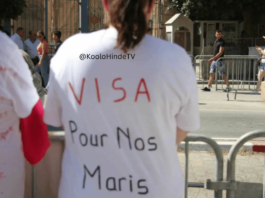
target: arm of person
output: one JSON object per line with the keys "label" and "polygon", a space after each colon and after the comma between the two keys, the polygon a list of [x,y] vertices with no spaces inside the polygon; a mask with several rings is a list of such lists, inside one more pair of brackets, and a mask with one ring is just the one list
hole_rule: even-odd
{"label": "arm of person", "polygon": [[182,101],[181,106],[175,116],[176,124],[177,128],[176,129],[176,140],[175,140],[177,145],[181,143],[186,137],[189,131],[190,132],[195,131],[199,129],[200,125],[199,109],[198,100],[198,92],[196,76],[193,69],[190,58],[186,55],[184,60],[183,59],[183,64],[187,64],[187,68],[191,69],[190,70],[189,73],[185,74],[187,75],[187,80],[188,84],[186,85],[185,92],[185,97],[183,97],[181,101]]}
{"label": "arm of person", "polygon": [[37,65],[41,66],[42,62],[46,55],[45,50],[46,49],[44,44],[41,45],[42,49],[41,59],[39,60],[39,64]]}
{"label": "arm of person", "polygon": [[183,130],[179,128],[177,128],[177,137],[176,135],[177,139],[176,142],[178,146],[182,141],[184,141],[185,140],[188,133],[188,132]]}
{"label": "arm of person", "polygon": [[256,48],[259,54],[264,55],[265,55],[265,52],[262,50],[263,49],[258,46],[254,47]]}
{"label": "arm of person", "polygon": [[209,58],[209,62],[215,61],[219,59],[217,58],[220,58],[224,52],[224,47],[220,47],[220,49],[218,53],[219,54],[217,54],[213,57],[210,59]]}

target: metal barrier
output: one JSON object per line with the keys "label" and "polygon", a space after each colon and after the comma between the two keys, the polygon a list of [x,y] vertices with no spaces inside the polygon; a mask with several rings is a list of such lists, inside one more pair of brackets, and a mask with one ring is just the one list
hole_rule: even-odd
{"label": "metal barrier", "polygon": [[[233,90],[235,90],[235,97],[236,99],[237,90],[255,90],[256,88],[258,70],[257,60],[261,57],[256,55],[226,55],[218,59],[216,64],[218,65],[222,60],[225,66],[221,67],[217,67],[215,75],[215,89],[217,90],[224,89],[224,82],[222,78],[218,73],[221,69],[225,71],[230,84]],[[208,63],[208,59],[212,57],[212,55],[199,55],[194,58],[194,69],[196,73],[198,83],[202,82],[202,86],[204,86],[205,82],[208,82],[209,78],[210,63]]]}
{"label": "metal barrier", "polygon": [[[216,156],[216,168],[215,181],[218,182],[223,180],[223,156],[222,151],[219,145],[212,139],[208,137],[201,135],[189,134],[185,140],[186,144],[185,145],[185,157],[186,155],[185,162],[185,198],[189,197],[188,196],[188,191],[187,193],[188,187],[188,165],[189,147],[189,142],[204,142],[211,146]],[[214,198],[222,198],[222,190],[215,190],[214,196],[216,197]],[[189,187],[193,187],[195,186],[191,186]]]}
{"label": "metal barrier", "polygon": [[241,182],[236,181],[235,178],[235,164],[236,156],[240,148],[248,141],[252,139],[261,137],[265,137],[265,131],[257,130],[258,131],[253,131],[248,133],[244,135],[240,138],[238,140],[232,147],[229,152],[228,156],[227,165],[227,177],[226,181],[212,182],[211,180],[207,180],[205,186],[206,189],[213,190],[226,190],[227,192],[226,194],[227,198],[250,198],[248,197],[262,198],[263,196],[263,184],[259,183]]}
{"label": "metal barrier", "polygon": [[[225,182],[223,176],[223,172],[224,168],[223,166],[224,162],[223,155],[221,148],[213,139],[202,135],[189,134],[185,140],[185,194],[185,198],[189,197],[188,196],[188,187],[203,188],[210,190],[214,190],[214,198],[222,198],[222,191],[225,190],[227,191],[227,198],[246,198],[253,197],[253,193],[255,190],[255,198],[261,198],[263,191],[263,185],[260,183],[255,183],[239,182],[235,180],[235,162],[236,156],[240,148],[248,141],[255,138],[261,137],[265,137],[265,131],[254,131],[246,134],[240,138],[238,140],[233,146],[230,150],[228,157],[227,164],[227,177]],[[189,142],[202,142],[206,143],[211,146],[215,154],[216,158],[216,166],[215,177],[214,181],[206,179],[205,183],[198,183],[188,182],[188,172],[189,150]],[[37,179],[37,171],[36,167],[33,167],[31,176],[33,180],[32,185],[32,198],[37,198],[37,187],[36,183]],[[64,140],[64,132],[60,131],[61,132],[49,132],[49,137],[52,142],[58,141],[63,142]]]}
{"label": "metal barrier", "polygon": [[[229,81],[231,85],[232,89],[241,90],[251,90],[255,89],[255,86],[257,82],[256,77],[258,70],[257,60],[259,59],[259,56],[253,55],[255,56],[238,56],[222,57],[217,60],[216,62],[217,66],[219,62],[222,61],[225,66],[221,67],[217,67],[215,77],[215,87],[217,91],[218,89],[218,81],[222,80],[222,76],[218,75],[219,70],[224,70]],[[246,88],[244,83],[248,83],[248,87]],[[223,88],[223,83],[222,85],[222,90]]]}

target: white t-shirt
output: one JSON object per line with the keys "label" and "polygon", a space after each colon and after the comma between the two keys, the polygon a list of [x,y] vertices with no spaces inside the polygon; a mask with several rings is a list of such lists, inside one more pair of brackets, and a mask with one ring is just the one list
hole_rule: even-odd
{"label": "white t-shirt", "polygon": [[15,42],[19,49],[25,50],[24,49],[24,45],[22,40],[20,36],[16,33],[10,37],[12,41],[13,40]]}
{"label": "white t-shirt", "polygon": [[27,52],[31,59],[32,58],[36,58],[34,57],[38,56],[38,52],[37,49],[36,49],[40,41],[39,41],[37,38],[33,44],[30,39],[28,39],[24,42],[24,46],[25,52]]}
{"label": "white t-shirt", "polygon": [[59,192],[59,198],[136,198],[140,197],[153,198],[178,198],[183,195],[184,187],[178,158],[176,150],[176,128],[178,127],[186,131],[193,131],[199,129],[199,121],[197,87],[195,74],[189,56],[182,48],[174,44],[146,35],[138,46],[133,50],[128,51],[129,55],[123,54],[120,49],[115,48],[117,36],[117,31],[113,28],[104,30],[89,34],[79,34],[68,39],[61,47],[51,62],[51,77],[45,112],[44,121],[48,124],[56,126],[64,126],[66,134],[66,144],[62,164],[62,174]]}
{"label": "white t-shirt", "polygon": [[31,74],[18,48],[6,35],[0,32],[0,110],[0,198],[24,198],[24,157],[22,147],[21,136],[19,126],[20,118],[24,118],[30,115],[32,109],[39,99],[35,88],[33,84]]}

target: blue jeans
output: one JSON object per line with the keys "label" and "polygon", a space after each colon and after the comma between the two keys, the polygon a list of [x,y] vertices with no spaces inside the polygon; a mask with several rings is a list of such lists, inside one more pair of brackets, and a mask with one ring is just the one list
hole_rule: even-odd
{"label": "blue jeans", "polygon": [[217,66],[218,68],[219,66],[219,71],[218,71],[220,76],[225,75],[226,75],[225,68],[224,68],[225,66],[224,61],[218,61],[218,63],[215,61],[214,60],[211,64],[210,71],[210,73],[214,73],[215,74]]}
{"label": "blue jeans", "polygon": [[261,63],[260,70],[261,70],[265,71],[265,63]]}
{"label": "blue jeans", "polygon": [[[43,79],[44,83],[44,87],[46,87],[47,83],[48,85],[49,75],[48,73],[49,69],[49,64],[50,60],[48,55],[46,54],[45,58],[43,59],[42,64],[40,68],[41,72],[41,75]],[[41,59],[41,55],[39,55],[39,59]]]}

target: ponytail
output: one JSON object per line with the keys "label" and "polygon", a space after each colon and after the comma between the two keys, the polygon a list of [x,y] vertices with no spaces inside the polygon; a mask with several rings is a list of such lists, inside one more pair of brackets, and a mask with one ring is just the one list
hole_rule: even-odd
{"label": "ponytail", "polygon": [[117,43],[117,47],[121,47],[122,50],[126,53],[128,49],[133,48],[140,43],[146,33],[147,29],[147,23],[145,14],[143,10],[148,3],[150,7],[152,0],[108,0],[108,4],[110,8],[109,15],[110,13],[110,23],[117,29],[118,33]]}

